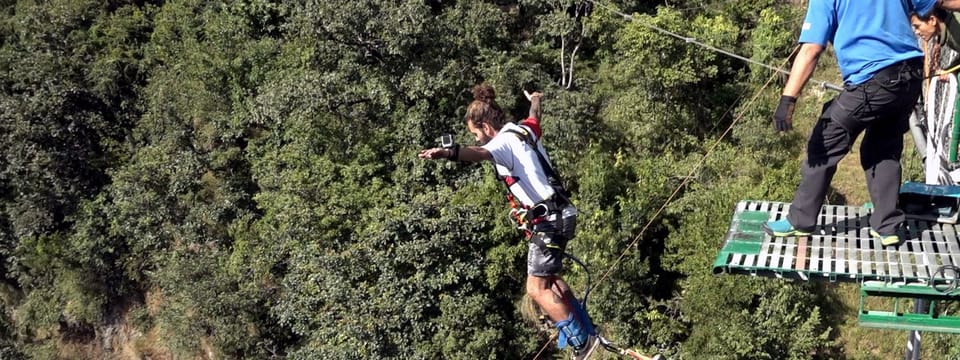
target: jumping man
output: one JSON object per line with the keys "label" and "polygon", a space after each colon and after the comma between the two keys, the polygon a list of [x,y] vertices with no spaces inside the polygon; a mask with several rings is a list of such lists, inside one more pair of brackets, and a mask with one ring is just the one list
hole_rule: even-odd
{"label": "jumping man", "polygon": [[591,323],[567,285],[559,275],[567,242],[575,236],[576,211],[553,168],[542,144],[540,93],[525,93],[531,104],[528,118],[517,124],[506,121],[506,115],[495,100],[495,90],[485,83],[473,88],[474,99],[468,106],[465,118],[468,130],[474,135],[479,146],[453,146],[421,150],[418,156],[425,159],[445,159],[469,162],[493,161],[499,177],[508,188],[510,201],[515,207],[511,212],[520,226],[525,229],[528,243],[526,292],[557,326],[559,333],[558,347],[572,346],[574,359],[586,359],[594,352],[599,343]]}

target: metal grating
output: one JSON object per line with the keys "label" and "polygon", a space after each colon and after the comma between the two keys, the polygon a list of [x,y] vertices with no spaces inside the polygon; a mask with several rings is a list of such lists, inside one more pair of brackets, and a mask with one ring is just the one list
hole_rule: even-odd
{"label": "metal grating", "polygon": [[822,208],[818,225],[812,235],[800,237],[771,237],[763,232],[761,226],[764,222],[784,218],[789,210],[789,203],[759,201],[741,201],[737,207],[723,246],[714,263],[713,272],[717,274],[745,274],[770,277],[815,280],[860,282],[873,280],[891,282],[925,282],[944,278],[930,279],[941,265],[960,264],[960,247],[956,225],[944,224],[922,220],[907,220],[905,232],[905,242],[899,246],[886,248],[869,235],[869,223],[870,209],[860,207],[827,205]]}

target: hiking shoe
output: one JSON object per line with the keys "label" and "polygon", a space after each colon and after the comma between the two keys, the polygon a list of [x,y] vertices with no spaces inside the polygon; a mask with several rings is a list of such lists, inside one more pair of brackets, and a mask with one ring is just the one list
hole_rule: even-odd
{"label": "hiking shoe", "polygon": [[805,231],[794,228],[787,219],[783,219],[775,221],[768,221],[762,225],[763,230],[768,234],[775,237],[802,236],[811,235],[812,231]]}
{"label": "hiking shoe", "polygon": [[898,234],[882,235],[870,228],[870,235],[874,237],[879,238],[883,246],[896,246],[901,245],[902,241]]}
{"label": "hiking shoe", "polygon": [[595,351],[600,345],[600,341],[598,337],[594,335],[590,335],[588,338],[586,343],[580,348],[575,348],[572,353],[572,359],[577,360],[581,360],[588,359]]}

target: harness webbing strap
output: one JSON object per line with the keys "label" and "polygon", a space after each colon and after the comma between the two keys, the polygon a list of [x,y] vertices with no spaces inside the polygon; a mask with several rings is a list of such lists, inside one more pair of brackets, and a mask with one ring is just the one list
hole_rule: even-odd
{"label": "harness webbing strap", "polygon": [[[503,182],[508,188],[508,198],[513,209],[525,209],[529,212],[511,211],[511,218],[517,221],[521,228],[527,231],[528,238],[536,238],[532,236],[533,228],[527,228],[527,225],[535,225],[544,219],[541,218],[555,212],[559,220],[559,213],[563,206],[570,203],[569,194],[564,187],[562,179],[539,149],[537,142],[531,135],[529,129],[521,126],[520,130],[512,129],[504,130],[513,134],[524,143],[532,147],[542,169],[547,178],[547,182],[554,189],[554,195],[531,207],[526,206],[514,201],[511,187],[521,180],[513,176],[502,176],[495,170],[494,175],[498,180]],[[542,248],[555,248],[556,245],[537,243]]]}
{"label": "harness webbing strap", "polygon": [[515,134],[519,139],[532,147],[537,156],[540,163],[543,168],[546,175],[553,178],[558,184],[562,184],[562,179],[547,160],[544,155],[540,152],[537,146],[537,142],[530,136],[529,131],[521,127],[522,132],[514,129],[508,129],[504,131]]}

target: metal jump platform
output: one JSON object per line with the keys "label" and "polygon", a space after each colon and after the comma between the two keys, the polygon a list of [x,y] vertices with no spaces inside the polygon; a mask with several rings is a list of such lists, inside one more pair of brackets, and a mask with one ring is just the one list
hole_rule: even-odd
{"label": "metal jump platform", "polygon": [[906,222],[905,242],[897,247],[884,247],[869,234],[869,218],[872,209],[859,207],[827,205],[822,208],[818,225],[812,235],[799,237],[771,237],[762,230],[761,225],[767,221],[783,219],[789,210],[789,203],[761,201],[741,201],[737,207],[723,246],[712,268],[715,274],[727,273],[810,280],[861,282],[873,280],[887,282],[926,282],[935,277],[935,272],[943,265],[960,265],[960,244],[956,225],[913,219]]}
{"label": "metal jump platform", "polygon": [[[772,237],[761,229],[764,222],[784,218],[789,211],[790,203],[746,200],[738,203],[723,245],[713,265],[713,274],[735,274],[810,281],[851,282],[861,284],[860,325],[868,327],[960,333],[960,318],[938,314],[935,306],[939,300],[960,300],[960,291],[953,291],[960,276],[952,265],[960,265],[960,244],[956,225],[921,219],[908,219],[903,234],[905,241],[897,247],[884,247],[868,233],[871,208],[829,205],[822,207],[817,227],[811,235],[795,237]],[[876,311],[863,309],[868,297],[897,297],[893,311]],[[918,299],[929,301],[929,306],[920,313],[904,313],[899,301],[905,299]]]}

